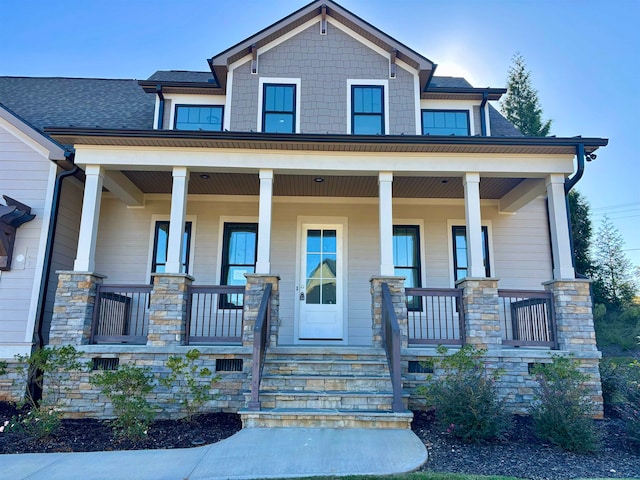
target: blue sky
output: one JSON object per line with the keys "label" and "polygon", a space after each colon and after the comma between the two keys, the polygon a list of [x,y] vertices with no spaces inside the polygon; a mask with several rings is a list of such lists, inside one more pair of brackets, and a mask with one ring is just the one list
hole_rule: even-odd
{"label": "blue sky", "polygon": [[[640,265],[640,158],[633,143],[639,137],[640,95],[640,0],[595,1],[591,0],[448,0],[444,2],[425,0],[338,0],[341,5],[440,65],[436,74],[465,76],[475,87],[504,87],[512,56],[518,51],[524,56],[544,110],[544,117],[553,119],[552,134],[559,136],[590,136],[610,138],[609,146],[599,151],[597,160],[588,164],[585,176],[576,187],[589,199],[596,229],[605,212],[624,236],[626,252],[635,265]],[[238,0],[231,2],[207,0],[0,0],[0,75],[123,78],[144,79],[160,69],[207,70],[206,59],[309,3],[302,0]]]}

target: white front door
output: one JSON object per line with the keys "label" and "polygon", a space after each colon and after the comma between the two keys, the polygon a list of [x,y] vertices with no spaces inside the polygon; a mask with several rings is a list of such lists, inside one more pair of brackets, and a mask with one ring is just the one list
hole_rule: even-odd
{"label": "white front door", "polygon": [[340,340],[344,339],[343,304],[343,236],[342,225],[332,225],[304,224],[302,228],[301,242],[300,279],[297,290],[299,307],[298,336],[299,340]]}

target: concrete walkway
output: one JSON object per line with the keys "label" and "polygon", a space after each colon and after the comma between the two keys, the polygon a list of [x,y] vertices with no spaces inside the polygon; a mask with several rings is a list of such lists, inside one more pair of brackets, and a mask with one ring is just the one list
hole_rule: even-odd
{"label": "concrete walkway", "polygon": [[426,447],[411,430],[298,428],[248,428],[223,441],[203,447],[187,449],[99,452],[0,455],[0,478],[7,480],[37,479],[50,480],[173,480],[248,479],[343,475],[382,475],[412,471],[420,467],[427,459]]}

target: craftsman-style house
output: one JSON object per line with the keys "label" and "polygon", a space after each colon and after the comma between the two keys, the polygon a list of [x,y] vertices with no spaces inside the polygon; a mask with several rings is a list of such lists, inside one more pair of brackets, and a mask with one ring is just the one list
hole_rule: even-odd
{"label": "craftsman-style house", "polygon": [[[437,77],[434,63],[330,0],[317,0],[209,60],[209,72],[160,71],[138,84],[136,96],[118,96],[116,81],[110,81],[113,104],[103,89],[95,118],[44,123],[44,115],[37,119],[46,137],[67,148],[84,184],[74,263],[59,273],[48,343],[76,345],[88,359],[117,359],[103,365],[130,362],[162,368],[162,358],[197,347],[222,376],[214,406],[243,413],[245,425],[397,426],[411,422],[407,407],[418,404],[412,389],[425,375],[422,361],[436,355],[435,346],[473,344],[487,348],[487,360],[508,370],[499,388],[514,410],[523,410],[532,398],[529,364],[550,360],[549,352],[574,354],[592,377],[593,398],[601,396],[588,280],[577,279],[573,267],[565,196],[582,174],[585,158],[608,141],[598,138],[524,137],[490,105],[507,91],[500,88],[474,88],[462,78]],[[73,412],[100,416],[109,410],[83,379],[71,386],[82,395],[68,405]],[[9,79],[0,79],[0,104],[10,101]],[[69,79],[68,87],[89,88],[91,80]]]}

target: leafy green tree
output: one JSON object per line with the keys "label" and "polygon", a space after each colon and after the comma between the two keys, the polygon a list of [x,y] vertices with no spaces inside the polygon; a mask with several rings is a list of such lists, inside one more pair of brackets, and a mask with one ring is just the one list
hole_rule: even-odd
{"label": "leafy green tree", "polygon": [[531,80],[531,73],[527,70],[524,58],[517,52],[512,59],[512,64],[509,69],[507,83],[507,92],[501,103],[501,109],[506,118],[514,124],[524,135],[531,136],[543,137],[548,135],[551,127],[551,120],[542,121],[542,109],[539,103],[538,94],[537,90],[533,88]]}
{"label": "leafy green tree", "polygon": [[575,268],[576,272],[590,276],[593,272],[593,263],[591,257],[592,224],[590,216],[590,207],[585,197],[581,195],[579,191],[573,190],[568,195],[569,208],[571,219],[571,230],[572,234],[575,259]]}
{"label": "leafy green tree", "polygon": [[594,291],[595,301],[617,309],[623,308],[632,304],[637,288],[633,274],[633,270],[631,262],[623,251],[624,243],[622,236],[606,215],[598,231],[594,247]]}

